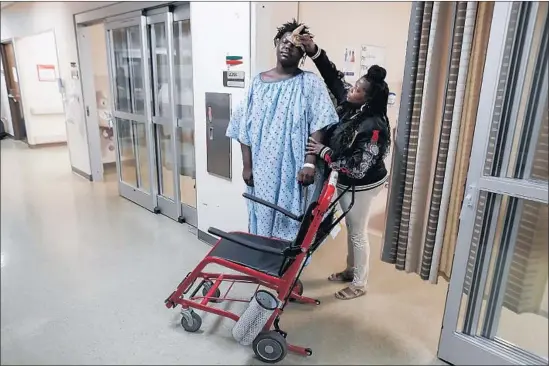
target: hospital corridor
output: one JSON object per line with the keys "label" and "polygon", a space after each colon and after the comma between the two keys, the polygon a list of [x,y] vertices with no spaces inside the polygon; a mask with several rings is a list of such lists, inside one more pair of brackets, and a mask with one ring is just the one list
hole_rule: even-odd
{"label": "hospital corridor", "polygon": [[[21,142],[1,141],[2,274],[2,364],[229,364],[240,365],[257,364],[247,348],[235,344],[230,332],[233,321],[204,316],[203,333],[188,334],[181,328],[178,310],[166,310],[163,302],[169,292],[206,253],[210,247],[198,240],[188,226],[138,208],[130,202],[118,196],[116,182],[91,184],[67,169],[67,148],[26,149]],[[306,359],[299,356],[288,356],[285,364],[440,364],[435,353],[440,325],[427,320],[442,316],[445,286],[422,286],[419,278],[403,277],[379,263],[374,262],[375,277],[368,296],[349,303],[338,302],[332,295],[338,286],[325,281],[327,274],[338,269],[344,258],[343,251],[331,243],[324,246],[302,278],[308,295],[320,298],[323,304],[316,308],[301,304],[291,304],[281,323],[294,341],[313,347],[315,357]],[[234,289],[244,297],[251,289],[243,287]],[[229,304],[236,312],[241,304]],[[373,239],[373,245],[379,246],[379,239]],[[422,306],[423,301],[431,302],[430,306]]]}
{"label": "hospital corridor", "polygon": [[[547,2],[293,2],[172,2],[1,2],[0,14],[0,253],[0,364],[5,365],[265,365],[547,365],[549,352],[549,209],[549,86],[549,7]],[[308,161],[314,122],[331,133],[373,111],[380,92],[383,126],[368,132],[367,150],[382,175],[371,185],[372,164],[360,179],[344,180],[349,171],[330,161],[336,147],[329,138]],[[257,123],[293,123],[303,116],[308,128],[296,125],[253,150]],[[297,180],[314,179],[315,194],[283,183],[288,169],[298,169]],[[294,82],[301,87],[282,97],[264,98],[262,93]],[[266,188],[276,187],[276,203],[258,199]],[[330,84],[321,70],[321,60],[338,79]],[[279,156],[292,156],[271,173],[265,173]],[[283,80],[268,79],[286,68],[295,74]],[[257,233],[273,223],[284,229],[272,234]],[[357,148],[360,123],[347,147]],[[265,115],[291,106],[281,119]],[[250,167],[254,162],[260,151],[268,164]],[[320,179],[316,168],[333,167]],[[354,105],[353,96],[362,91],[362,99]],[[289,199],[298,189],[299,200]],[[294,62],[295,70],[282,64]]]}

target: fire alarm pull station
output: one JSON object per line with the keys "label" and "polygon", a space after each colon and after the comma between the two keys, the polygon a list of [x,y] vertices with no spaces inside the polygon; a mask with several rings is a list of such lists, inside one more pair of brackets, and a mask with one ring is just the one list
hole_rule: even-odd
{"label": "fire alarm pull station", "polygon": [[226,131],[230,120],[231,112],[231,94],[225,93],[205,93],[206,134],[207,150],[207,169],[208,173],[225,179],[231,180],[232,176],[231,159],[231,142],[230,138],[226,137]]}

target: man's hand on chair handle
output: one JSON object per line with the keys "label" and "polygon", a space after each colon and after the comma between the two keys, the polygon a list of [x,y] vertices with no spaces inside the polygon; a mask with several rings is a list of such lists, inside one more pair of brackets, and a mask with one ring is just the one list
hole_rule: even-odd
{"label": "man's hand on chair handle", "polygon": [[314,183],[315,171],[315,169],[311,167],[305,166],[298,173],[297,179],[299,183],[303,185],[304,186],[308,186]]}

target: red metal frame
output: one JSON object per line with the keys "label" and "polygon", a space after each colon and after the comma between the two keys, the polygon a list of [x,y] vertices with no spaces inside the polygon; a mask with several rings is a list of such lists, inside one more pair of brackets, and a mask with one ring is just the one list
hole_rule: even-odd
{"label": "red metal frame", "polygon": [[[302,303],[317,304],[315,299],[302,296],[292,289],[299,273],[304,259],[315,238],[316,233],[331,202],[336,190],[337,172],[333,171],[324,186],[316,207],[313,211],[313,218],[301,245],[302,251],[285,272],[282,277],[276,277],[221,258],[210,256],[212,249],[198,265],[179,285],[166,301],[166,308],[174,308],[179,304],[184,309],[193,308],[238,321],[240,316],[232,312],[209,306],[207,303],[221,301],[233,301],[248,302],[252,300],[228,298],[227,296],[235,282],[251,283],[271,289],[278,292],[278,299],[282,303],[289,297]],[[213,284],[205,296],[191,296],[188,300],[183,297],[193,286],[197,279],[210,280]],[[241,273],[242,274],[211,273],[203,271],[209,264],[216,264]],[[283,310],[279,306],[265,325],[264,330],[270,330],[276,318],[280,316]],[[288,344],[288,350],[305,356],[311,354],[307,348]],[[223,297],[214,297],[215,292],[223,282],[231,282],[230,286]],[[214,249],[218,245],[221,240],[214,245]]]}

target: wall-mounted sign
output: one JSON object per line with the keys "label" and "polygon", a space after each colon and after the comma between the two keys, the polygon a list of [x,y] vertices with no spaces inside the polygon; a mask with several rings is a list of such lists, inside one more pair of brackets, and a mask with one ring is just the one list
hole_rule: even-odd
{"label": "wall-mounted sign", "polygon": [[356,82],[357,78],[356,77],[356,67],[357,63],[356,62],[359,56],[358,52],[356,51],[354,47],[345,47],[343,58],[343,73],[346,81],[352,84]]}
{"label": "wall-mounted sign", "polygon": [[360,74],[365,75],[370,67],[373,65],[383,66],[385,62],[385,50],[383,47],[368,45],[361,45],[360,66]]}
{"label": "wall-mounted sign", "polygon": [[245,86],[245,72],[243,71],[224,71],[223,74],[223,84],[225,87],[240,88],[244,88]]}
{"label": "wall-mounted sign", "polygon": [[225,62],[228,68],[229,68],[232,66],[240,65],[243,64],[243,57],[241,56],[227,55],[225,59]]}
{"label": "wall-mounted sign", "polygon": [[56,77],[55,66],[53,65],[37,65],[38,80],[42,82],[54,82],[57,80]]}
{"label": "wall-mounted sign", "polygon": [[77,80],[79,79],[79,75],[78,68],[76,62],[72,62],[70,63],[71,71],[71,77],[73,80]]}

